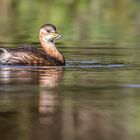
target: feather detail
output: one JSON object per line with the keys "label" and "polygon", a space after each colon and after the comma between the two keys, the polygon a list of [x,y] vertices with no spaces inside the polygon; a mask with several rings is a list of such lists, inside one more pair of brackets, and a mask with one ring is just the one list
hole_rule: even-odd
{"label": "feather detail", "polygon": [[20,47],[16,48],[4,49],[6,48],[0,48],[0,64],[17,65],[37,65],[54,66],[61,66],[65,65],[65,60],[63,55],[59,52],[55,46],[55,40],[61,37],[62,36],[58,34],[54,25],[50,24],[46,24],[42,26],[39,33],[39,39],[42,46],[44,50],[38,49],[30,45],[24,45]]}

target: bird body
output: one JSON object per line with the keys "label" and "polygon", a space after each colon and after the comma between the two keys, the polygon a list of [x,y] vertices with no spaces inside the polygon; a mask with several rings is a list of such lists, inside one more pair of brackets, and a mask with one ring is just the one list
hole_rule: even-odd
{"label": "bird body", "polygon": [[39,35],[39,39],[42,47],[43,47],[44,50],[38,49],[30,45],[26,45],[22,46],[23,47],[4,49],[6,48],[0,48],[0,64],[9,65],[36,65],[53,66],[61,66],[65,65],[65,60],[63,55],[59,52],[55,46],[55,40],[61,37],[56,31],[56,29],[54,25],[50,24],[46,24],[41,27]]}

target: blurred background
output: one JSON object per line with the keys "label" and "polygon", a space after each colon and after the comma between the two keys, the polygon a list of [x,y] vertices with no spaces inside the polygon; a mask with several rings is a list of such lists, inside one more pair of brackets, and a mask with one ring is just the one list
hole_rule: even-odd
{"label": "blurred background", "polygon": [[58,0],[60,1],[54,0],[0,0],[0,42],[24,42],[38,42],[38,33],[40,26],[46,23],[52,23],[57,26],[58,30],[62,32],[64,37],[64,40],[69,42],[74,41],[85,41],[96,42],[103,41],[101,42],[112,41],[116,41],[125,43],[136,42],[139,40],[140,20],[139,7],[140,3],[139,0]]}
{"label": "blurred background", "polygon": [[7,47],[16,47],[23,43],[28,44],[32,44],[39,48],[41,47],[38,38],[39,28],[46,23],[53,23],[57,28],[59,33],[63,34],[63,38],[57,41],[56,46],[62,52],[66,59],[66,66],[62,67],[12,66],[6,66],[0,65],[0,140],[133,140],[140,140],[140,93],[140,20],[140,0],[0,0],[0,46]]}

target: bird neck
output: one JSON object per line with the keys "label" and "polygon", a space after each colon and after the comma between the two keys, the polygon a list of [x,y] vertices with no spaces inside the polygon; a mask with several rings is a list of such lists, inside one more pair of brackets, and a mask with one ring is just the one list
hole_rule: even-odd
{"label": "bird neck", "polygon": [[45,51],[48,55],[54,58],[58,61],[59,61],[63,64],[65,64],[65,61],[63,55],[61,54],[60,53],[55,46],[55,44],[51,42],[46,42],[41,40],[40,43],[41,41],[41,45]]}

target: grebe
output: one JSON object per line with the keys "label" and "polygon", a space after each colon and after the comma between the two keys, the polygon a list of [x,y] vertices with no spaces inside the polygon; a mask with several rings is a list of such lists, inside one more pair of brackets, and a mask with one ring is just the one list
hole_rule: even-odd
{"label": "grebe", "polygon": [[37,65],[54,66],[61,66],[65,65],[65,60],[63,55],[59,52],[55,46],[55,40],[61,37],[61,35],[57,33],[56,28],[54,25],[50,24],[45,24],[40,28],[39,37],[40,42],[42,47],[43,47],[44,51],[31,46],[25,46],[27,45],[21,46],[23,47],[4,49],[6,48],[0,48],[0,64],[9,65]]}

